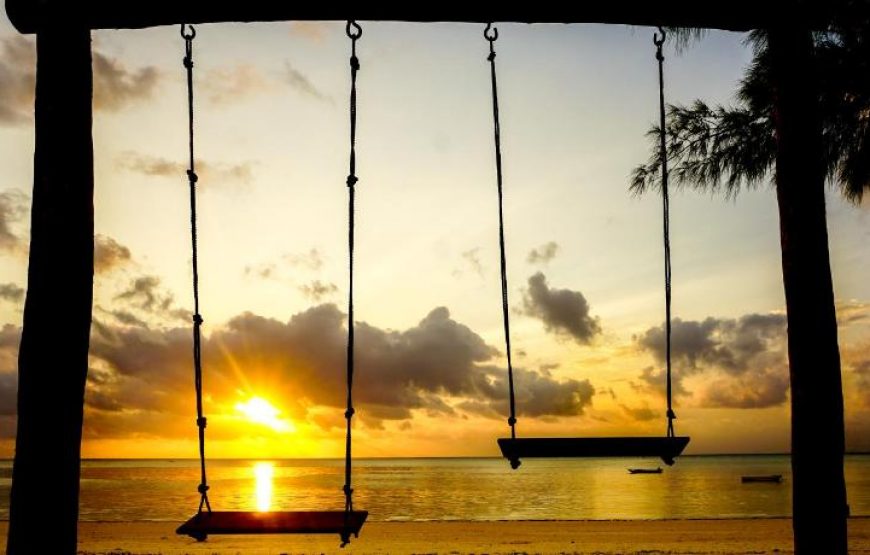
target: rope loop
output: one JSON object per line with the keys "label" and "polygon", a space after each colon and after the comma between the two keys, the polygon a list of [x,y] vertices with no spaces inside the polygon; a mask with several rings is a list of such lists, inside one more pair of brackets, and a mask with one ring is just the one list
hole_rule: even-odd
{"label": "rope loop", "polygon": [[193,25],[183,23],[181,24],[180,33],[182,37],[187,41],[192,41],[196,36],[196,31]]}
{"label": "rope loop", "polygon": [[498,28],[494,26],[492,22],[488,22],[484,30],[484,36],[490,43],[495,42],[498,38],[499,34],[498,32]]}
{"label": "rope loop", "polygon": [[349,38],[354,41],[358,40],[362,34],[362,29],[360,25],[354,20],[348,20],[346,26],[346,33]]}
{"label": "rope loop", "polygon": [[661,49],[665,42],[667,34],[663,27],[658,26],[658,33],[654,32],[653,37],[653,43],[657,48]]}

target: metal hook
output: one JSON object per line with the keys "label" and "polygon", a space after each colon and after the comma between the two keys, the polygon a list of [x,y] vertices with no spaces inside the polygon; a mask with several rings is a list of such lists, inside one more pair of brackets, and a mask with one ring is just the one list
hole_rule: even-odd
{"label": "metal hook", "polygon": [[654,32],[653,41],[656,47],[661,48],[665,42],[666,38],[666,33],[663,27],[658,26],[658,33]]}
{"label": "metal hook", "polygon": [[346,33],[349,38],[353,40],[356,40],[360,38],[362,34],[362,30],[360,25],[354,20],[348,20],[346,26]]}
{"label": "metal hook", "polygon": [[[183,23],[181,26],[180,33],[182,37],[186,40],[193,40],[196,35],[196,31],[193,25]],[[186,29],[189,29],[189,32],[186,32]]]}
{"label": "metal hook", "polygon": [[484,36],[488,41],[493,42],[498,39],[498,28],[494,27],[492,22],[488,22],[484,31]]}

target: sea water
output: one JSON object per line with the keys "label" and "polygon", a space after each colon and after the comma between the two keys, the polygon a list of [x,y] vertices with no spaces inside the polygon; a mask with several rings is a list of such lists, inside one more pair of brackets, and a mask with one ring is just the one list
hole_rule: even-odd
{"label": "sea water", "polygon": [[[496,458],[366,459],[354,461],[353,480],[355,508],[369,510],[371,520],[390,521],[415,520],[638,519],[779,517],[791,515],[791,481],[789,456],[683,456],[674,467],[665,467],[662,474],[628,474],[628,467],[661,467],[657,461],[623,459],[527,460],[514,472],[505,460]],[[84,460],[81,483],[81,519],[90,521],[185,520],[196,511],[198,500],[199,462],[194,460]],[[212,507],[216,510],[337,510],[343,509],[344,460],[209,460],[207,466]],[[845,471],[851,514],[870,517],[870,455],[851,455],[846,458]],[[11,461],[0,462],[0,519],[8,519],[8,498],[11,479]],[[741,475],[782,474],[782,483],[741,483]]]}

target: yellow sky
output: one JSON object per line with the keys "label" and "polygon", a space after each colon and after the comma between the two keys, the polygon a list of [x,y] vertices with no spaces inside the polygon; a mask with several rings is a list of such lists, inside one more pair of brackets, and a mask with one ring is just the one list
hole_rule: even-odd
{"label": "yellow sky", "polygon": [[[339,23],[200,26],[195,44],[202,302],[209,455],[222,457],[340,456],[343,446],[346,243],[348,42]],[[660,327],[663,316],[660,200],[628,194],[628,174],[647,157],[646,131],[656,116],[655,70],[650,30],[600,26],[502,25],[497,43],[505,175],[508,262],[521,434],[584,435],[659,434],[665,431]],[[489,77],[482,29],[475,25],[366,23],[359,47],[357,278],[356,453],[361,456],[496,455],[495,438],[507,432]],[[186,123],[182,42],[175,28],[94,33],[97,275],[84,453],[96,457],[196,457],[189,319],[191,296],[185,155]],[[678,432],[693,437],[688,453],[788,450],[787,374],[776,206],[772,191],[764,188],[727,200],[685,190],[674,195],[672,209]],[[0,319],[0,394],[2,454],[9,454],[14,426],[15,359],[25,284],[32,149],[32,44],[2,23],[0,159],[4,179],[0,189]],[[840,317],[849,446],[870,449],[870,295],[867,206],[851,206],[830,192],[828,207],[833,270]],[[735,34],[714,33],[680,57],[668,52],[668,101],[728,101],[750,53]]]}

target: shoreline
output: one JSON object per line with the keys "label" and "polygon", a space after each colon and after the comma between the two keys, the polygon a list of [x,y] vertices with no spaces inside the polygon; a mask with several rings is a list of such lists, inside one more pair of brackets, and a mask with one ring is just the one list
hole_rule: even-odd
{"label": "shoreline", "polygon": [[[734,555],[793,553],[791,518],[750,518],[746,519],[716,519],[573,521],[484,521],[369,522],[364,525],[361,536],[344,549],[339,549],[338,536],[288,535],[242,536],[213,536],[201,543],[174,533],[181,523],[176,521],[81,522],[79,526],[79,553],[86,555],[183,555],[277,555],[293,553],[573,553],[601,555],[675,553]],[[858,517],[849,519],[850,554],[870,554],[870,517]],[[6,534],[7,523],[0,521],[0,534]]]}

